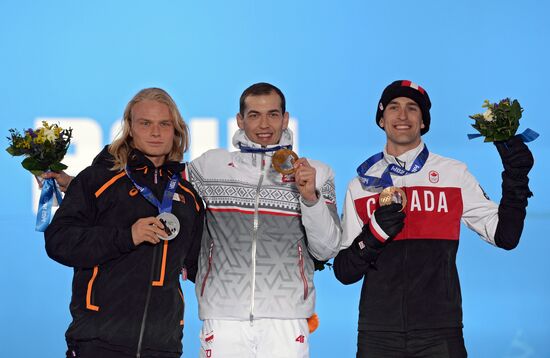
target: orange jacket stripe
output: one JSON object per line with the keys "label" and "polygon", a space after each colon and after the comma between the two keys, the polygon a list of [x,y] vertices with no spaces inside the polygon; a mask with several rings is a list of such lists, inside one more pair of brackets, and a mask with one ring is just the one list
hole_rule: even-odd
{"label": "orange jacket stripe", "polygon": [[108,181],[100,188],[95,192],[95,196],[96,198],[100,196],[105,190],[119,179],[127,174],[124,172],[122,172],[116,175]]}
{"label": "orange jacket stripe", "polygon": [[154,286],[163,286],[165,274],[166,259],[167,255],[168,247],[168,241],[166,240],[164,241],[163,252],[161,267],[161,270],[160,277],[158,281],[153,281],[152,284]]}
{"label": "orange jacket stripe", "polygon": [[190,194],[193,198],[195,202],[196,207],[196,211],[199,211],[200,209],[200,208],[199,204],[198,204],[195,196],[192,191],[185,187],[180,183],[178,183],[180,188],[184,190],[186,192]]}
{"label": "orange jacket stripe", "polygon": [[148,170],[148,168],[146,164],[145,166],[138,168],[134,169],[137,170],[135,171],[140,170],[144,171],[144,174],[147,174]]}
{"label": "orange jacket stripe", "polygon": [[92,276],[88,283],[87,291],[86,296],[86,308],[90,310],[97,311],[99,311],[99,306],[93,305],[91,302],[91,296],[93,284],[98,273],[98,266],[95,266],[93,270]]}

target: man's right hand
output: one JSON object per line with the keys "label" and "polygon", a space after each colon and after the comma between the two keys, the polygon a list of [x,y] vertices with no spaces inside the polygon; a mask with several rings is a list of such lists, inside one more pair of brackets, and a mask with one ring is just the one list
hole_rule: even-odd
{"label": "man's right hand", "polygon": [[158,218],[154,217],[148,217],[139,219],[133,224],[131,228],[132,237],[135,247],[144,242],[148,242],[154,244],[161,242],[158,236],[164,237],[168,236],[164,230],[164,226]]}
{"label": "man's right hand", "polygon": [[369,227],[374,236],[381,242],[387,242],[395,237],[403,228],[404,224],[405,214],[401,211],[402,205],[397,203],[393,203],[386,206],[382,206],[375,210],[370,221]]}
{"label": "man's right hand", "polygon": [[383,206],[375,210],[369,222],[364,225],[361,233],[355,239],[351,246],[351,250],[368,262],[374,262],[379,254],[386,244],[392,240],[402,229],[404,225],[405,214],[401,211],[401,204],[393,204]]}

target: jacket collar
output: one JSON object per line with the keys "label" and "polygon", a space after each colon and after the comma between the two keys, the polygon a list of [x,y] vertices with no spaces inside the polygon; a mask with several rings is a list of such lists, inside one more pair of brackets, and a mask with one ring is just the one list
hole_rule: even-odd
{"label": "jacket collar", "polygon": [[386,146],[383,152],[385,161],[389,164],[395,164],[399,166],[403,167],[408,170],[410,169],[413,163],[416,158],[424,148],[424,142],[421,140],[420,144],[416,147],[396,157],[391,155],[387,153]]}
{"label": "jacket collar", "polygon": [[[264,154],[260,153],[245,153],[238,151],[234,152],[234,165],[238,166],[241,164],[246,166],[259,167],[264,163],[264,166],[271,167],[271,158],[274,152],[268,152]],[[250,140],[242,129],[238,129],[234,134],[232,142],[235,148],[239,149],[242,146],[253,148],[260,148],[262,146]],[[282,133],[279,143],[273,145],[269,145],[268,148],[273,148],[279,146],[288,146],[293,144],[293,134],[291,130],[287,128]]]}
{"label": "jacket collar", "polygon": [[184,164],[173,161],[165,161],[161,166],[157,168],[141,151],[137,149],[133,149],[130,153],[128,157],[128,166],[132,171],[138,169],[147,167],[150,171],[151,170],[157,169],[173,173],[179,171],[183,170]]}
{"label": "jacket collar", "polygon": [[[242,146],[254,148],[260,148],[262,146],[250,140],[246,135],[244,130],[238,129],[233,136],[232,143],[234,147],[238,149]],[[288,128],[283,130],[281,138],[278,144],[270,145],[266,147],[271,148],[278,146],[287,146],[293,144],[293,132]]]}

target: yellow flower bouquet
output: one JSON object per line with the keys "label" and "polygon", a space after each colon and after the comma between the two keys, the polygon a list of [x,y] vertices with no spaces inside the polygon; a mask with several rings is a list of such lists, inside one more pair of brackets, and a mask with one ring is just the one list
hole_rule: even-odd
{"label": "yellow flower bouquet", "polygon": [[64,129],[56,124],[49,124],[44,120],[41,127],[35,130],[28,128],[22,135],[17,129],[9,129],[10,137],[8,137],[10,144],[6,150],[13,156],[23,156],[27,157],[21,163],[24,168],[33,174],[38,176],[44,172],[49,170],[54,171],[66,170],[67,166],[61,163],[68,149],[72,135],[72,128]]}
{"label": "yellow flower bouquet", "polygon": [[[25,156],[25,158],[21,163],[24,168],[41,180],[40,176],[43,172],[50,171],[60,171],[67,168],[66,164],[61,163],[68,149],[72,135],[72,128],[64,129],[56,124],[49,124],[44,120],[41,127],[35,130],[29,128],[22,133],[15,129],[10,129],[9,144],[7,152],[13,156]],[[36,224],[36,231],[44,232],[50,222],[51,214],[51,209],[55,201],[61,203],[62,199],[61,192],[52,178],[43,180],[41,193],[39,203]]]}

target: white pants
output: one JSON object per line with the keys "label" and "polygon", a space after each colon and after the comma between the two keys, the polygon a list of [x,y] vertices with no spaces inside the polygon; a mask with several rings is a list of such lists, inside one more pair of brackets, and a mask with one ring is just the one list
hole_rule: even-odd
{"label": "white pants", "polygon": [[200,358],[309,358],[309,329],[306,319],[259,319],[252,321],[216,320],[205,320],[200,334],[201,349]]}

